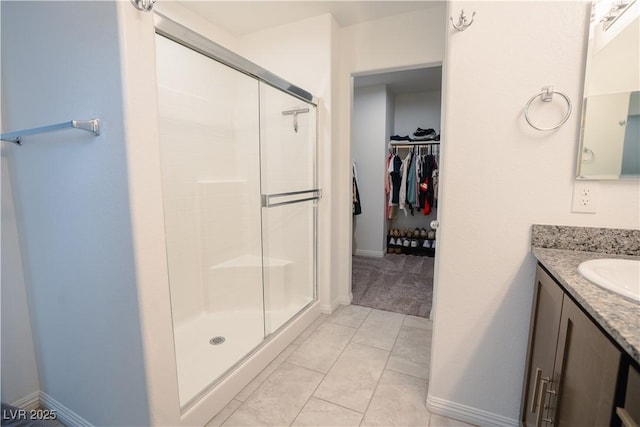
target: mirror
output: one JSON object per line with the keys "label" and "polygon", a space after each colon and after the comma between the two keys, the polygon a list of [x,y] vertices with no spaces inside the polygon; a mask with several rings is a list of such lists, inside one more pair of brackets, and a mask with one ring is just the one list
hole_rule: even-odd
{"label": "mirror", "polygon": [[592,7],[585,75],[585,80],[580,145],[577,160],[577,179],[604,179],[640,178],[640,0],[594,0]]}

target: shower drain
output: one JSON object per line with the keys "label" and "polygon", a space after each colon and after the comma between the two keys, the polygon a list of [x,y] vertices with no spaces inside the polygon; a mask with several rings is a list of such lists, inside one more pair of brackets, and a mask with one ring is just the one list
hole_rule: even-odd
{"label": "shower drain", "polygon": [[225,337],[221,336],[217,336],[210,339],[209,343],[212,345],[219,345],[225,342]]}

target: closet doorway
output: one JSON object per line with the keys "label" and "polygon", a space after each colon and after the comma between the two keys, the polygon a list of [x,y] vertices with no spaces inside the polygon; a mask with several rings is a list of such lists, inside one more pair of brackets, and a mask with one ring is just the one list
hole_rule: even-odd
{"label": "closet doorway", "polygon": [[442,64],[353,76],[351,128],[351,145],[353,178],[352,271],[352,284],[353,304],[429,318],[432,310],[434,265],[438,245],[432,224],[437,218],[439,192],[438,188],[442,86]]}

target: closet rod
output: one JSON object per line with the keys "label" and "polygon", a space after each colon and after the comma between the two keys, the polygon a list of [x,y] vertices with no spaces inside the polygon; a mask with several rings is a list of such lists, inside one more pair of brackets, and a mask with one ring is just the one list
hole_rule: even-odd
{"label": "closet rod", "polygon": [[391,148],[412,148],[418,146],[425,146],[440,145],[440,141],[430,142],[413,142],[405,143],[404,141],[401,143],[394,143],[392,140],[389,144],[390,149]]}
{"label": "closet rod", "polygon": [[45,126],[18,131],[6,133],[0,135],[1,140],[14,143],[20,146],[22,137],[69,128],[74,128],[88,131],[96,135],[100,135],[100,120],[96,118],[91,120],[73,120],[66,122]]}

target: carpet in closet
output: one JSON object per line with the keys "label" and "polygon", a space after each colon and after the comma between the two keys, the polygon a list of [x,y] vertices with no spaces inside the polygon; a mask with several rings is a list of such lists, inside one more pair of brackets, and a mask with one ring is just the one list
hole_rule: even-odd
{"label": "carpet in closet", "polygon": [[428,318],[432,309],[433,287],[433,276],[434,258],[407,255],[385,254],[384,258],[377,258],[358,256],[352,256],[352,282],[353,304],[384,310]]}

